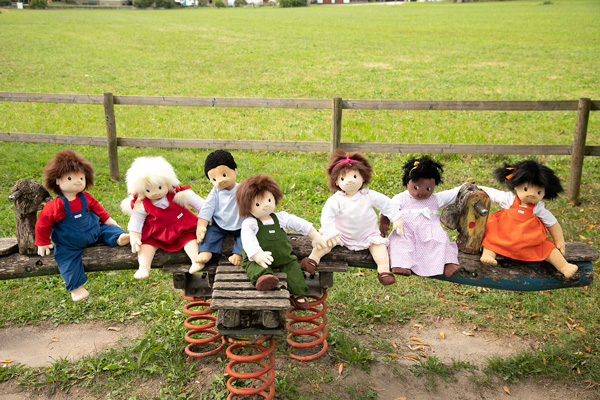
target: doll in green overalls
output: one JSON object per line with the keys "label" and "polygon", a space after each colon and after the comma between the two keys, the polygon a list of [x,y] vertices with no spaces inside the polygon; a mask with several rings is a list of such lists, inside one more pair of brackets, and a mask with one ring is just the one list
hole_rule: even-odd
{"label": "doll in green overalls", "polygon": [[308,291],[304,276],[297,259],[292,253],[292,247],[284,229],[295,231],[311,238],[313,247],[320,248],[326,247],[326,242],[323,238],[315,229],[310,222],[286,212],[274,212],[275,207],[283,197],[283,193],[277,184],[271,177],[264,175],[257,175],[247,179],[240,184],[236,193],[236,200],[241,218],[245,218],[242,223],[241,233],[242,247],[242,265],[250,280],[257,290],[266,291],[275,288],[279,282],[278,278],[274,275],[272,268],[278,268],[287,275],[287,286],[291,294],[290,299],[292,306],[301,310],[309,310],[309,303],[304,297]]}

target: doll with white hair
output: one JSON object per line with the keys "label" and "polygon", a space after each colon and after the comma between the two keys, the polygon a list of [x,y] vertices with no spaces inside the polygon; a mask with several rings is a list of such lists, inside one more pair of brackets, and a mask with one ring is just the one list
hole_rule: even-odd
{"label": "doll with white hair", "polygon": [[160,157],[142,157],[135,159],[126,174],[127,191],[131,194],[120,204],[124,213],[131,215],[128,228],[133,253],[138,253],[139,270],[133,276],[137,279],[144,279],[148,278],[153,258],[158,248],[171,252],[176,252],[183,248],[192,262],[190,266],[194,267],[194,259],[198,254],[197,217],[188,207],[192,208],[199,212],[205,201],[188,187],[181,187],[173,168],[164,158]]}

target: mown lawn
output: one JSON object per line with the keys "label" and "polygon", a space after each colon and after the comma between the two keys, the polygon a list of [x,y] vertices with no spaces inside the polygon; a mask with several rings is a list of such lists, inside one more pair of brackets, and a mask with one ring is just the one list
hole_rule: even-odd
{"label": "mown lawn", "polygon": [[[262,8],[153,10],[9,10],[0,14],[0,91],[96,94],[239,97],[453,100],[575,100],[582,97],[600,99],[596,66],[600,64],[600,3],[592,0],[464,3],[426,3],[329,7],[313,6],[301,9]],[[381,341],[358,341],[366,335],[376,336],[378,324],[402,326],[412,320],[441,315],[501,335],[513,334],[535,340],[539,350],[490,363],[486,372],[507,381],[542,377],[582,388],[600,383],[599,285],[548,292],[467,291],[465,287],[413,277],[386,289],[377,284],[373,271],[354,272],[337,277],[329,298],[330,355],[363,366],[393,362]],[[144,340],[79,362],[61,362],[48,369],[32,369],[10,365],[0,369],[0,381],[11,379],[28,389],[66,390],[74,384],[98,396],[124,398],[141,381],[159,381],[156,393],[131,395],[137,397],[224,399],[224,382],[218,373],[207,388],[194,385],[196,364],[186,364],[181,356],[184,335],[181,294],[172,289],[171,277],[155,271],[151,282],[134,282],[130,272],[94,273],[87,286],[93,295],[83,303],[71,303],[58,276],[0,282],[0,326],[96,321],[111,322],[141,322],[147,331]],[[383,142],[531,144],[571,144],[575,123],[575,112],[430,112],[346,111],[343,123],[343,141]],[[118,135],[125,137],[153,137],[294,140],[329,140],[330,110],[217,109],[123,106],[116,109]],[[328,154],[234,151],[241,179],[256,173],[273,174],[286,194],[281,207],[318,224],[320,209],[328,196],[324,168]],[[0,104],[0,131],[103,136],[105,132],[102,106],[5,103]],[[571,206],[563,196],[547,205],[560,220],[568,241],[584,241],[600,249],[600,190],[598,157],[585,159],[580,206]],[[40,179],[43,166],[61,146],[34,144],[0,143],[1,237],[14,236],[14,216],[7,195],[17,178]],[[201,171],[208,150],[119,149],[122,174],[136,156],[163,155],[174,165],[180,179],[205,197],[211,187]],[[512,156],[435,155],[446,166],[442,190],[472,179],[493,186],[491,171],[502,162],[519,159]],[[126,195],[124,182],[110,182],[104,147],[74,146],[97,168],[93,193],[123,226],[128,222],[117,206]],[[376,171],[371,187],[391,196],[403,190],[398,167],[410,156],[405,154],[369,154]],[[290,368],[277,373],[278,395],[289,399],[314,398],[304,386],[302,374]],[[549,156],[539,158],[553,168],[568,186],[569,157]],[[592,111],[588,131],[588,144],[600,144],[599,114]],[[323,399],[376,398],[339,392]],[[326,388],[330,381],[325,375],[315,382]],[[353,359],[344,349],[360,349]]]}

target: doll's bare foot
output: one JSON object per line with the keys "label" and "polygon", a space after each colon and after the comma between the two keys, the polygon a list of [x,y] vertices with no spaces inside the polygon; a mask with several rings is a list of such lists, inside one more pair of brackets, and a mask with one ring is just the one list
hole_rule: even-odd
{"label": "doll's bare foot", "polygon": [[130,235],[128,234],[121,234],[117,240],[117,245],[120,246],[124,246],[130,243]]}
{"label": "doll's bare foot", "polygon": [[189,270],[189,274],[193,274],[202,270],[205,266],[205,264],[200,264],[196,262],[193,262]]}
{"label": "doll's bare foot", "polygon": [[260,291],[267,291],[272,289],[276,287],[279,282],[279,279],[274,275],[270,274],[266,274],[259,277],[256,283],[256,289]]}
{"label": "doll's bare foot", "polygon": [[240,254],[234,254],[228,258],[229,262],[235,266],[237,266],[241,265],[242,257]]}
{"label": "doll's bare foot", "polygon": [[300,263],[301,268],[310,274],[314,274],[318,266],[318,263],[314,260],[308,257],[303,258]]}
{"label": "doll's bare foot", "polygon": [[412,274],[411,270],[409,269],[398,267],[392,267],[391,270],[392,273],[396,275],[409,276]]}
{"label": "doll's bare foot", "polygon": [[449,278],[454,276],[458,274],[461,268],[458,264],[450,263],[444,265],[444,275]]}
{"label": "doll's bare foot", "polygon": [[82,285],[75,289],[71,291],[70,292],[73,301],[80,301],[84,299],[89,296],[89,293]]}
{"label": "doll's bare foot", "polygon": [[572,277],[578,269],[578,266],[574,264],[566,263],[563,265],[555,267],[567,278],[567,279]]}
{"label": "doll's bare foot", "polygon": [[483,248],[482,254],[480,260],[483,264],[492,265],[496,265],[498,264],[496,258],[496,253],[488,249]]}
{"label": "doll's bare foot", "polygon": [[140,280],[147,279],[149,276],[150,268],[139,267],[138,271],[135,272],[134,277],[136,279]]}

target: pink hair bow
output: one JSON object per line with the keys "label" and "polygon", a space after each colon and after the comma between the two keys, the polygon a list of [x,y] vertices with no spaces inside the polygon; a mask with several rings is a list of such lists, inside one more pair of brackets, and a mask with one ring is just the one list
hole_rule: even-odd
{"label": "pink hair bow", "polygon": [[350,160],[349,155],[350,154],[346,153],[346,158],[344,159],[339,160],[332,169],[332,172],[336,168],[343,163],[347,164],[352,167],[352,163],[358,163],[361,161],[351,159]]}

